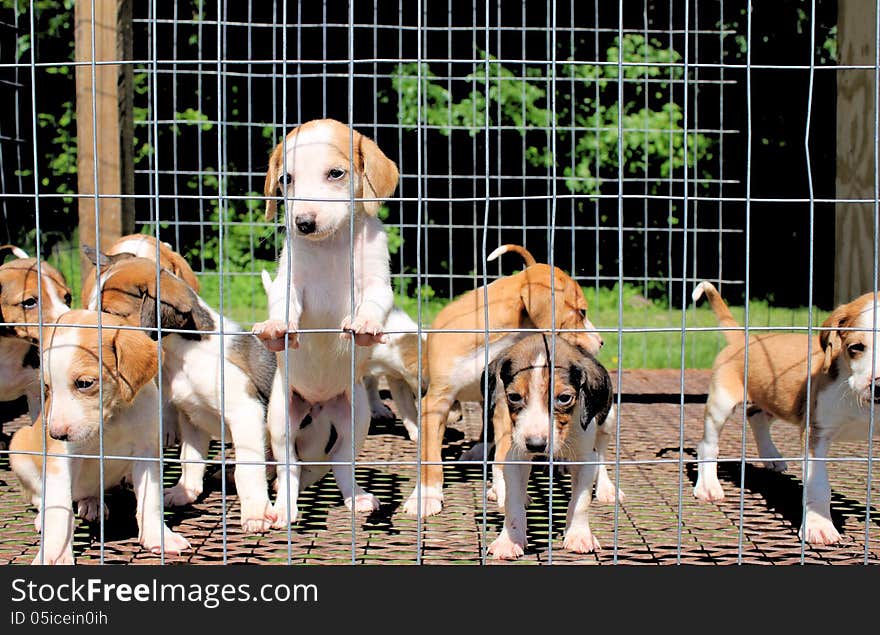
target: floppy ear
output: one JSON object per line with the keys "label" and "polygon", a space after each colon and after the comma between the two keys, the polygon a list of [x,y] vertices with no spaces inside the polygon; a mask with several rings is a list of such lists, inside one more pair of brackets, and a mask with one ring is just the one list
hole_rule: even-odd
{"label": "floppy ear", "polygon": [[82,251],[89,261],[95,266],[99,263],[104,270],[116,263],[136,257],[135,255],[127,252],[122,252],[117,254],[109,255],[97,251],[95,248],[88,245],[82,245]]}
{"label": "floppy ear", "polygon": [[[198,302],[194,291],[183,282],[170,276],[167,272],[162,272],[160,280],[161,304],[159,314],[162,329],[179,329],[195,332],[178,334],[185,339],[200,340],[201,336],[197,331],[211,330],[215,327],[210,315]],[[140,318],[140,326],[145,328],[152,339],[158,339],[155,280],[151,280],[147,288],[142,291]]]}
{"label": "floppy ear", "polygon": [[826,373],[830,370],[831,365],[840,352],[842,344],[842,339],[838,329],[845,326],[849,313],[849,304],[838,306],[827,319],[823,322],[822,327],[831,330],[823,330],[820,334],[819,338],[821,347],[824,352],[824,359],[822,369]]}
{"label": "floppy ear", "polygon": [[487,411],[487,418],[486,439],[494,439],[496,408],[498,405],[498,415],[507,415],[506,401],[500,399],[505,389],[503,381],[499,376],[501,364],[508,363],[503,354],[484,369],[480,379],[480,389]]}
{"label": "floppy ear", "polygon": [[597,362],[592,356],[586,353],[582,362],[574,364],[581,377],[581,383],[578,393],[578,404],[580,412],[580,424],[583,430],[587,429],[591,421],[595,419],[598,425],[602,424],[608,415],[612,404],[613,391],[610,377],[606,369]]}
{"label": "floppy ear", "polygon": [[[280,187],[279,183],[279,179],[282,168],[282,157],[284,142],[282,140],[274,149],[270,156],[264,186],[264,196],[273,198]],[[270,198],[266,200],[265,220],[270,221],[274,219],[277,213],[277,200]]]}
{"label": "floppy ear", "polygon": [[116,370],[121,396],[127,402],[131,402],[139,390],[158,373],[158,355],[157,344],[140,331],[126,330],[119,329],[114,338],[113,343],[116,360]]}
{"label": "floppy ear", "polygon": [[187,261],[178,253],[170,249],[167,255],[172,264],[171,270],[176,276],[180,278],[197,292],[199,291],[200,285],[197,277]]}
{"label": "floppy ear", "polygon": [[[367,137],[359,135],[359,148],[363,161],[363,198],[384,199],[390,196],[394,191],[398,182],[399,174],[397,166],[381,151],[376,143]],[[372,216],[377,216],[381,201],[367,201],[363,203],[365,211]]]}
{"label": "floppy ear", "polygon": [[8,244],[0,246],[0,264],[4,263],[9,255],[14,255],[17,259],[29,258],[28,254],[25,251],[14,245]]}

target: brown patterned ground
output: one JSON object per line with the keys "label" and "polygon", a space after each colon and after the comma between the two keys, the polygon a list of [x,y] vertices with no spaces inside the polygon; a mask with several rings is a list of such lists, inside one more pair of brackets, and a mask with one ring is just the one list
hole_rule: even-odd
{"label": "brown patterned ground", "polygon": [[[620,470],[611,469],[628,496],[622,505],[593,505],[591,526],[605,548],[596,555],[575,556],[560,549],[568,491],[566,479],[555,478],[552,493],[552,550],[548,544],[550,490],[546,470],[535,470],[530,487],[529,529],[531,544],[523,563],[634,564],[731,564],[735,563],[778,564],[800,563],[802,546],[796,535],[801,513],[801,464],[790,461],[789,473],[772,473],[748,461],[743,478],[740,468],[741,424],[729,422],[722,440],[722,456],[733,460],[718,468],[728,497],[722,504],[699,503],[690,494],[696,475],[694,448],[701,434],[701,416],[708,375],[705,371],[687,371],[682,398],[679,371],[628,371],[622,380]],[[423,521],[420,553],[417,521],[402,514],[399,506],[414,484],[414,470],[394,463],[416,460],[415,449],[399,424],[375,423],[360,459],[384,464],[358,468],[360,483],[380,498],[383,507],[369,517],[350,517],[330,476],[300,496],[300,519],[289,534],[281,530],[264,536],[243,536],[238,525],[238,501],[230,478],[224,502],[219,472],[209,481],[204,497],[193,507],[167,514],[169,524],[191,540],[193,551],[167,561],[211,564],[234,563],[348,563],[411,564],[418,562],[437,564],[480,563],[485,545],[497,535],[503,518],[491,505],[483,514],[483,468],[458,466],[453,462],[480,434],[480,408],[468,403],[464,419],[449,430],[443,458],[451,460],[446,470],[446,506],[442,514]],[[834,520],[844,533],[843,545],[825,548],[806,547],[802,558],[806,563],[853,564],[866,562],[865,535],[866,461],[831,463]],[[0,453],[0,563],[30,563],[36,552],[38,540],[33,528],[33,513],[19,495],[5,454]],[[159,559],[141,550],[133,538],[133,499],[129,491],[107,496],[112,515],[105,527],[104,560],[108,563],[157,563]],[[100,562],[100,526],[78,523],[74,549],[79,563]],[[778,425],[773,434],[785,456],[798,456],[801,442],[795,428]],[[880,511],[871,505],[867,562],[880,561]],[[835,457],[867,457],[867,443],[836,445]],[[880,482],[875,465],[871,500],[880,499]],[[167,465],[166,483],[175,481],[176,467]],[[3,427],[7,434],[23,421],[19,418]],[[749,435],[746,447],[748,457],[757,453]],[[679,426],[683,425],[683,441],[679,444]],[[227,521],[224,539],[223,510]]]}

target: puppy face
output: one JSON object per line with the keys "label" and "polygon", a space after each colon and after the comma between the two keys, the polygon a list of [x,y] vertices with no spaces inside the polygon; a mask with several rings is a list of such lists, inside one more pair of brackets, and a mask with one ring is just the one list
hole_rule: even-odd
{"label": "puppy face", "polygon": [[[820,336],[820,343],[825,354],[823,370],[835,376],[842,370],[848,371],[847,381],[851,390],[856,394],[862,403],[874,402],[880,404],[880,359],[873,359],[872,349],[875,345],[875,335],[872,331],[876,312],[880,304],[873,294],[866,294],[853,301],[837,308],[822,326],[835,330],[823,331]],[[859,330],[836,330],[850,328]],[[880,349],[876,354],[880,358]]]}
{"label": "puppy face", "polygon": [[[187,284],[166,270],[160,270],[158,295],[156,284],[156,262],[150,259],[131,257],[113,263],[108,269],[101,286],[101,311],[117,316],[129,324],[146,328],[150,337],[157,339],[157,294],[160,300],[158,321],[163,329],[178,329],[192,332],[178,334],[185,339],[200,339],[199,331],[211,330],[215,327],[212,318],[200,304],[192,288]],[[97,309],[97,293],[89,307],[92,311]]]}
{"label": "puppy face", "polygon": [[0,266],[0,323],[28,322],[29,326],[20,326],[0,327],[0,333],[37,341],[40,336],[39,328],[40,312],[44,324],[52,324],[62,315],[70,310],[71,294],[61,273],[46,262],[41,262],[38,270],[36,258],[18,258]]}
{"label": "puppy face", "polygon": [[[66,313],[50,331],[43,359],[46,401],[46,421],[49,435],[58,440],[75,443],[87,442],[98,436],[101,423],[102,403],[105,422],[109,420],[131,403],[140,389],[158,373],[157,345],[141,332],[114,328],[125,324],[120,318],[106,314],[101,315],[102,329],[100,339],[97,330],[98,313],[91,311],[76,310]],[[103,362],[99,365],[99,351]]]}
{"label": "puppy face", "polygon": [[[270,158],[264,189],[265,196],[275,196],[278,191],[285,197],[288,207],[286,217],[288,231],[307,239],[317,241],[330,237],[348,220],[351,213],[350,200],[352,188],[355,198],[386,198],[394,191],[398,180],[397,166],[386,157],[374,142],[355,131],[337,121],[325,119],[307,122],[288,134],[286,139],[276,147]],[[357,202],[355,206],[374,216],[379,210],[379,201]],[[267,220],[274,218],[278,201],[268,200],[266,211]],[[355,153],[350,157],[350,147]]]}
{"label": "puppy face", "polygon": [[606,371],[586,351],[568,343],[560,337],[556,339],[555,362],[553,366],[553,394],[552,403],[549,395],[552,350],[549,337],[542,335],[532,335],[515,344],[490,365],[489,400],[491,415],[496,407],[509,417],[512,430],[512,444],[522,455],[549,453],[551,436],[554,455],[561,458],[576,458],[575,450],[568,442],[577,429],[586,430],[594,419],[601,425],[608,413],[611,403],[611,383]]}

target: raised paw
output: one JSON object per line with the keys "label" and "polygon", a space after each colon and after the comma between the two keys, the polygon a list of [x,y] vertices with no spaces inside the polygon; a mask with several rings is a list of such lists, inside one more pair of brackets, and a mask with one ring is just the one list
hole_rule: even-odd
{"label": "raised paw", "polygon": [[371,346],[375,344],[387,342],[387,336],[383,333],[383,324],[357,315],[353,317],[349,316],[342,321],[341,328],[344,332],[339,336],[344,339],[350,339],[353,335],[356,346]]}
{"label": "raised paw", "polygon": [[167,527],[163,525],[163,534],[161,542],[158,536],[152,535],[146,535],[141,541],[141,545],[152,553],[159,556],[163,551],[167,555],[177,555],[190,548],[189,542],[181,535],[174,532]]}
{"label": "raised paw", "polygon": [[252,330],[252,334],[260,340],[269,351],[276,352],[284,351],[285,345],[285,336],[290,349],[298,348],[298,342],[297,325],[292,322],[286,324],[282,321],[278,320],[267,320],[253,325]]}
{"label": "raised paw", "polygon": [[278,514],[268,500],[259,502],[248,502],[242,500],[241,522],[244,533],[263,533],[268,531],[278,519]]}
{"label": "raised paw", "polygon": [[502,530],[501,534],[492,542],[488,548],[488,552],[494,559],[507,560],[514,560],[524,555],[525,540],[518,541],[510,538],[506,531]]}
{"label": "raised paw", "polygon": [[443,493],[432,488],[422,488],[421,497],[418,496],[418,491],[414,490],[403,506],[404,513],[413,516],[419,516],[426,517],[438,514],[442,510],[443,504]]}
{"label": "raised paw", "polygon": [[818,513],[811,511],[807,511],[806,520],[799,536],[807,542],[814,545],[832,545],[841,541],[841,536],[834,526],[832,521]]}
{"label": "raised paw", "polygon": [[585,529],[571,529],[566,532],[563,543],[564,549],[575,553],[585,554],[600,550],[602,547],[589,528]]}
{"label": "raised paw", "polygon": [[191,488],[179,483],[171,488],[165,490],[164,497],[164,505],[171,507],[179,507],[188,505],[196,501],[202,492],[202,488]]}
{"label": "raised paw", "polygon": [[354,503],[352,506],[352,498],[345,499],[345,505],[351,510],[353,506],[355,512],[371,512],[379,509],[380,505],[379,500],[373,495],[366,492],[362,492],[354,497]]}
{"label": "raised paw", "polygon": [[[96,497],[88,497],[77,501],[77,515],[88,522],[93,522],[99,518],[100,499]],[[105,520],[109,517],[109,509],[105,503],[103,506],[103,516]]]}
{"label": "raised paw", "polygon": [[720,482],[716,479],[710,482],[708,479],[699,479],[694,489],[694,497],[702,501],[713,502],[722,501],[724,498],[724,492]]}

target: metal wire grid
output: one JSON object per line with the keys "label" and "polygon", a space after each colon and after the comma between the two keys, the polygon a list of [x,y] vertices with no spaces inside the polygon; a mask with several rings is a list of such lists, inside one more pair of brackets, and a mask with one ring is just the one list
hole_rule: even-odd
{"label": "metal wire grid", "polygon": [[[216,277],[221,316],[228,301],[227,280],[245,276],[259,289],[257,264],[260,253],[277,257],[279,229],[259,221],[260,187],[266,153],[254,149],[265,143],[255,132],[274,142],[298,122],[317,116],[335,116],[393,149],[396,138],[401,181],[386,224],[402,234],[394,278],[399,282],[415,280],[420,325],[424,283],[443,289],[448,297],[491,280],[484,260],[493,242],[520,242],[533,248],[543,234],[549,262],[570,270],[576,279],[598,290],[604,282],[636,282],[648,293],[650,283],[664,284],[670,301],[680,288],[681,329],[679,457],[668,461],[678,465],[678,519],[683,518],[685,458],[684,445],[686,333],[698,330],[687,326],[685,299],[698,274],[744,290],[747,333],[749,326],[749,210],[752,202],[794,202],[795,198],[750,197],[751,163],[747,156],[744,194],[737,178],[725,178],[724,139],[742,132],[724,128],[724,90],[744,78],[751,113],[751,45],[744,64],[731,63],[725,54],[724,2],[720,4],[716,29],[699,27],[712,6],[683,4],[683,18],[670,1],[667,25],[657,26],[653,4],[644,3],[640,28],[624,27],[629,18],[621,1],[616,10],[617,29],[601,26],[599,0],[592,7],[594,22],[587,28],[578,25],[580,6],[549,5],[543,26],[532,25],[534,15],[523,2],[518,27],[506,22],[513,11],[475,3],[468,15],[450,1],[445,9],[401,4],[387,15],[387,4],[372,6],[372,21],[356,14],[354,4],[346,5],[347,21],[333,21],[335,8],[323,2],[319,18],[312,6],[273,3],[269,20],[249,3],[245,20],[229,19],[234,10],[221,0],[214,7],[198,2],[195,13],[182,17],[181,3],[161,7],[154,1],[134,22],[136,36],[146,43],[134,71],[146,78],[148,100],[135,126],[144,132],[152,149],[136,171],[138,223],[176,246],[186,244],[186,231],[197,231],[199,246],[217,236],[216,271],[200,252],[196,268],[204,278]],[[622,107],[616,117],[617,156],[624,156],[624,132],[667,134],[671,149],[679,134],[688,158],[688,134],[710,135],[717,143],[717,177],[702,178],[696,160],[659,178],[646,163],[642,175],[627,174],[619,160],[616,178],[588,195],[560,192],[556,161],[542,174],[526,161],[531,134],[543,135],[555,153],[559,132],[569,133],[573,171],[576,132],[599,136],[610,129],[581,125],[571,109],[571,122],[553,119],[511,140],[518,127],[493,123],[491,100],[485,100],[479,125],[453,125],[451,111],[445,124],[425,123],[424,64],[445,65],[446,76],[434,76],[453,95],[463,85],[486,96],[495,63],[518,65],[522,71],[516,79],[524,93],[531,84],[544,85],[552,112],[567,83],[558,74],[567,37],[569,56],[583,55],[583,36],[592,36],[594,58],[577,62],[616,67],[617,78],[640,63],[625,61],[620,46],[616,60],[601,60],[600,43],[631,34],[666,37],[669,49],[684,53],[680,62],[649,64],[669,71],[668,83],[682,93],[683,130],[625,128]],[[408,61],[416,62],[417,122],[410,126],[383,118],[379,98],[394,75],[393,65]],[[247,227],[250,269],[227,271],[226,234]],[[599,330],[617,333],[618,365],[622,364],[625,334],[659,330],[624,326],[623,286],[618,286],[618,325]],[[650,274],[649,236],[665,236],[666,273]],[[733,270],[724,250],[726,234],[744,239],[744,270]],[[602,273],[602,233],[615,237],[617,274]],[[55,64],[31,58],[30,64],[4,64],[14,71],[30,68],[33,103],[38,103],[37,71]],[[194,75],[197,119],[181,115],[180,106],[192,103],[181,87],[187,75]],[[712,272],[699,271],[698,252],[707,237],[718,255]],[[659,80],[647,77],[616,82],[618,105],[629,85],[640,84],[647,108],[649,88]],[[624,257],[624,238],[642,241],[641,269]],[[725,226],[725,207],[745,205],[745,231],[735,223]],[[446,169],[436,170],[435,140],[445,131]],[[226,218],[229,207],[251,202],[246,220]],[[194,131],[195,160],[187,162],[183,132]],[[657,204],[667,208],[667,226],[650,226]],[[195,52],[183,48],[178,35],[195,29]],[[627,419],[617,383],[618,439]],[[229,159],[228,148],[247,148],[244,167]],[[243,58],[228,50],[243,32],[247,45]],[[383,53],[387,34],[397,36],[397,57]],[[551,468],[547,521],[553,533],[553,472]],[[423,560],[422,527],[419,517],[414,562]],[[351,562],[356,562],[357,523],[351,514]],[[615,504],[613,525],[615,562],[621,507]],[[744,500],[741,495],[738,554],[743,554]],[[745,420],[744,416],[739,471],[745,479]],[[486,499],[483,487],[482,545],[487,544]],[[227,559],[226,516],[221,514],[223,562]],[[699,217],[713,210],[717,226],[700,226]],[[272,34],[270,55],[257,45],[265,32]],[[518,171],[502,158],[515,151],[522,158]],[[535,54],[534,32],[545,35],[545,51]],[[321,55],[303,45],[320,33]],[[469,240],[473,247],[468,260],[455,245]],[[632,463],[615,454],[615,475]],[[677,522],[677,561],[682,553],[682,522]],[[221,498],[226,509],[226,469],[221,469]],[[319,107],[303,103],[320,86]],[[335,37],[344,33],[347,46],[340,56]],[[837,200],[815,197],[810,189],[809,206]],[[428,52],[439,41],[446,44],[446,55]],[[270,119],[256,106],[267,99],[271,105]],[[462,147],[470,149],[470,162],[457,162]],[[870,522],[865,523],[865,562],[868,558]],[[292,561],[292,532],[287,531],[287,561]],[[473,54],[481,47],[495,56],[492,60]],[[34,147],[34,190],[40,191]],[[751,152],[751,116],[744,146]],[[659,181],[667,185],[665,194],[649,187]],[[617,222],[604,214],[614,202]],[[243,100],[233,96],[240,85],[246,86]],[[501,102],[496,101],[494,119],[501,121]],[[561,237],[570,238],[561,250],[553,248]],[[167,59],[166,33],[171,33],[171,55]],[[438,12],[446,16],[446,25],[436,26]],[[751,44],[751,12],[749,8],[747,42]],[[868,444],[868,495],[872,447]],[[409,270],[414,242],[416,271]],[[599,82],[594,82],[596,101],[601,101]],[[438,271],[437,250],[446,258]],[[553,560],[552,543],[548,543],[547,561]],[[34,197],[39,231],[39,198]],[[104,559],[102,519],[100,559]],[[460,67],[475,69],[464,78]],[[811,55],[810,78],[817,71]],[[581,221],[592,210],[592,222]]]}

